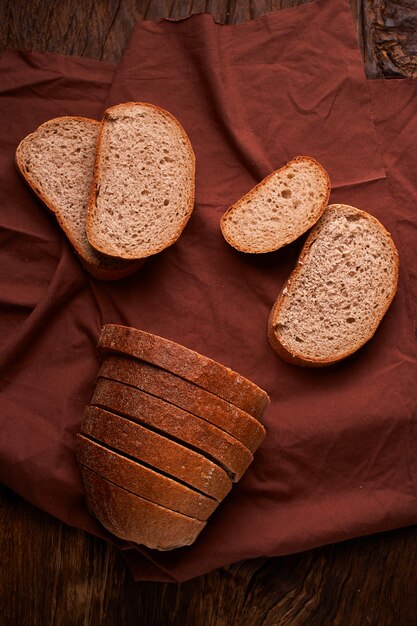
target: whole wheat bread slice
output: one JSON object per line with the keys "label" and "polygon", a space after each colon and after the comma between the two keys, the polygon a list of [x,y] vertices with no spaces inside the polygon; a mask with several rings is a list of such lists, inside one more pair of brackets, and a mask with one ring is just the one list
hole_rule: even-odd
{"label": "whole wheat bread slice", "polygon": [[98,475],[86,467],[81,466],[82,477],[87,496],[87,500],[92,512],[106,529],[118,538],[151,548],[159,550],[170,550],[192,544],[206,523],[178,513],[151,502],[127,491]]}
{"label": "whole wheat bread slice", "polygon": [[232,487],[232,483],[226,472],[220,467],[205,457],[190,449],[175,442],[160,434],[118,415],[97,407],[89,406],[85,411],[81,426],[81,433],[86,435],[120,452],[130,456],[169,476],[182,482],[219,501],[223,499]]}
{"label": "whole wheat bread slice", "polygon": [[140,266],[139,262],[117,260],[94,250],[88,241],[85,229],[85,223],[92,182],[97,138],[100,124],[95,120],[79,117],[59,117],[46,122],[20,142],[16,150],[16,165],[31,189],[46,206],[53,213],[77,254],[84,267],[96,278],[111,280],[119,279],[132,273]]}
{"label": "whole wheat bread slice", "polygon": [[113,380],[99,379],[91,404],[125,416],[144,425],[151,427],[183,444],[191,446],[218,464],[229,474],[233,481],[238,481],[254,458],[246,447],[225,432],[217,428],[211,424],[161,399],[140,390]]}
{"label": "whole wheat bread slice", "polygon": [[280,294],[270,314],[268,332],[271,345],[285,360],[304,366],[322,366],[334,363],[354,353],[374,335],[396,292],[398,280],[398,254],[392,238],[379,221],[368,213],[347,205],[334,204],[328,207],[307,238],[296,267]]}
{"label": "whole wheat bread slice", "polygon": [[236,406],[242,410],[257,418],[261,418],[270,401],[268,394],[253,383],[239,374],[211,359],[172,341],[135,328],[112,324],[108,324],[103,327],[97,347],[99,354],[103,357],[110,353],[116,353],[140,359],[173,373],[182,378]]}
{"label": "whole wheat bread slice", "polygon": [[82,435],[77,435],[76,451],[78,462],[104,478],[125,489],[145,499],[185,515],[205,522],[218,505],[217,501],[194,490],[142,464],[112,450]]}
{"label": "whole wheat bread slice", "polygon": [[299,156],[268,176],[227,210],[221,220],[221,230],[227,242],[239,251],[250,253],[265,253],[277,250],[296,239],[305,232],[317,221],[327,205],[330,193],[330,179],[325,169],[311,157]]}
{"label": "whole wheat bread slice", "polygon": [[143,103],[125,103],[108,109],[105,113],[100,127],[93,181],[86,224],[87,235],[90,242],[98,251],[115,257],[129,259],[141,259],[157,253],[174,243],[182,232],[193,210],[194,198],[195,158],[190,142],[184,130],[174,116],[154,105]]}
{"label": "whole wheat bread slice", "polygon": [[253,453],[259,446],[265,437],[265,429],[257,419],[226,401],[169,372],[139,360],[117,355],[109,355],[104,361],[99,373],[99,377],[121,382],[156,396],[190,413],[207,421],[236,439]]}

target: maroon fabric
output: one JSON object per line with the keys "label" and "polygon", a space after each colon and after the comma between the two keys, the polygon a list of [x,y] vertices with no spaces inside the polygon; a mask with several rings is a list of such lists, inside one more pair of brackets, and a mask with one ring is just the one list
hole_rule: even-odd
{"label": "maroon fabric", "polygon": [[[401,217],[389,187],[385,168],[396,165],[398,177],[409,156],[398,162],[384,155],[375,133],[376,113],[372,108],[347,0],[323,1],[276,13],[239,26],[219,26],[206,14],[178,23],[139,23],[115,77],[106,104],[130,100],[147,100],[172,111],[186,128],[197,155],[197,206],[180,240],[172,247],[148,261],[137,274],[115,284],[98,283],[84,273],[55,225],[20,182],[12,167],[15,142],[44,119],[67,112],[98,116],[98,95],[90,98],[84,75],[59,86],[46,74],[32,73],[28,57],[12,59],[13,73],[0,66],[3,90],[0,106],[3,118],[12,122],[1,134],[1,196],[5,244],[1,248],[2,322],[7,331],[1,358],[3,394],[2,406],[1,479],[30,500],[70,524],[109,537],[88,514],[74,455],[74,438],[84,406],[90,400],[98,365],[93,349],[103,322],[120,322],[165,336],[226,364],[268,390],[273,400],[264,420],[268,435],[248,471],[220,506],[194,546],[166,553],[132,549],[118,542],[136,579],[183,580],[244,558],[291,553],[328,543],[417,522],[415,428],[417,370],[412,298],[416,289],[412,267],[415,225],[410,202]],[[265,335],[268,315],[277,293],[293,267],[301,241],[273,254],[255,256],[238,253],[221,238],[219,220],[226,207],[272,170],[298,154],[314,155],[329,171],[333,184],[331,202],[346,202],[375,214],[392,233],[401,254],[400,290],[374,339],[354,356],[339,365],[317,371],[301,369],[282,362],[269,346]],[[71,84],[84,94],[80,101],[71,101]],[[94,79],[102,66],[85,64]],[[389,131],[381,110],[381,132]],[[38,118],[32,114],[31,101],[37,102]],[[13,70],[23,63],[21,74]]]}

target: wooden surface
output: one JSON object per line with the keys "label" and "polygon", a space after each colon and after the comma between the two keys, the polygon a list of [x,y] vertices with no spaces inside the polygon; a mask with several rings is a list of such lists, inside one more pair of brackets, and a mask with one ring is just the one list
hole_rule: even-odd
{"label": "wooden surface", "polygon": [[[181,585],[134,583],[119,554],[103,542],[65,526],[27,503],[7,489],[2,488],[0,506],[0,623],[5,626],[152,625],[205,626],[329,626],[417,626],[417,526],[318,549],[294,556],[250,561],[228,567]],[[67,0],[0,0],[0,53],[6,46],[79,55],[118,62],[136,19],[178,18],[202,11],[212,12],[218,22],[241,22],[269,11],[300,4],[304,0],[247,0],[222,2],[218,0],[85,0],[78,2]],[[417,2],[413,0],[351,0],[368,77],[417,76]]]}

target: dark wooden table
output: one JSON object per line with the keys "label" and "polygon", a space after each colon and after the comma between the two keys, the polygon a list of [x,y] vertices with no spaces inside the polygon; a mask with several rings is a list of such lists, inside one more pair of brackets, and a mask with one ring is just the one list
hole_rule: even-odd
{"label": "dark wooden table", "polygon": [[[7,626],[87,626],[177,625],[182,626],[330,626],[417,626],[417,526],[317,549],[294,556],[248,561],[228,567],[181,585],[134,583],[118,552],[103,542],[64,525],[30,505],[6,488],[1,488],[0,517],[0,624]],[[155,19],[165,16],[176,18],[203,11],[211,12],[219,22],[241,22],[273,10],[302,4],[303,0],[85,0],[0,0],[0,54],[6,46],[78,55],[118,62],[135,21],[142,18]],[[370,78],[417,76],[417,0],[351,0],[353,14],[356,21],[367,73]]]}

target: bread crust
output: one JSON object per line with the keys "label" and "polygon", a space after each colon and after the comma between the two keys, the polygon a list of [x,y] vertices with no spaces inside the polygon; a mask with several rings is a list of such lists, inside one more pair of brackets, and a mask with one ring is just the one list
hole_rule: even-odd
{"label": "bread crust", "polygon": [[352,209],[363,217],[375,224],[383,237],[387,240],[393,252],[396,263],[393,283],[394,287],[385,307],[380,315],[375,320],[375,324],[373,330],[367,337],[345,352],[333,358],[309,358],[305,357],[293,350],[287,345],[280,341],[275,332],[274,326],[287,296],[291,289],[292,283],[295,282],[302,268],[311,247],[318,237],[320,229],[320,222],[317,223],[308,236],[302,249],[295,268],[283,286],[272,308],[268,322],[268,338],[272,347],[283,360],[293,364],[305,367],[322,367],[334,364],[350,356],[354,353],[373,337],[381,321],[388,309],[396,293],[398,287],[399,265],[399,259],[397,249],[390,234],[380,222],[373,216],[366,212],[347,205],[337,204],[333,204],[326,208],[331,209],[338,207]]}
{"label": "bread crust", "polygon": [[80,432],[120,452],[148,465],[185,484],[218,501],[222,500],[231,489],[232,483],[226,472],[220,467],[202,455],[160,434],[124,417],[98,407],[88,406],[85,411]]}
{"label": "bread crust", "polygon": [[[78,244],[71,231],[61,216],[59,208],[43,193],[36,181],[26,169],[22,153],[24,145],[31,140],[32,137],[41,132],[45,128],[54,124],[69,121],[74,121],[95,125],[99,130],[100,122],[89,118],[78,116],[61,116],[47,121],[42,124],[33,132],[28,135],[18,144],[15,155],[15,163],[18,171],[31,190],[54,216],[66,236],[84,268],[94,277],[101,280],[117,280],[128,276],[139,269],[143,262],[121,261],[118,269],[113,270],[102,266],[109,260],[108,256],[102,255],[103,258],[97,263],[90,257],[86,256],[85,252]],[[114,258],[111,259],[114,264]]]}
{"label": "bread crust", "polygon": [[[315,224],[325,210],[330,196],[331,184],[329,176],[327,172],[321,164],[312,157],[306,156],[297,156],[280,168],[272,172],[229,208],[223,215],[220,222],[220,226],[223,236],[230,245],[240,252],[255,254],[262,254],[275,251],[290,243],[300,236]],[[254,197],[258,191],[274,176],[278,173],[284,172],[287,168],[295,163],[306,160],[316,165],[323,175],[326,180],[326,190],[324,199],[310,219],[299,231],[295,236],[291,236],[278,246],[268,247],[262,250],[252,250],[238,243],[227,231],[227,219],[245,201]]]}
{"label": "bread crust", "polygon": [[[127,102],[108,108],[104,113],[100,125],[97,142],[96,156],[93,173],[93,178],[90,198],[88,206],[86,222],[86,233],[89,241],[93,248],[102,253],[116,258],[125,259],[145,259],[160,252],[175,243],[182,233],[191,215],[194,208],[195,190],[195,155],[189,138],[179,121],[169,112],[153,104],[141,102]],[[93,219],[96,208],[97,191],[100,177],[100,164],[105,125],[108,118],[114,113],[133,106],[147,107],[154,110],[167,117],[175,124],[184,140],[192,163],[192,171],[189,183],[191,192],[188,204],[188,210],[186,215],[183,220],[179,223],[176,234],[167,241],[161,246],[156,247],[152,252],[140,257],[125,254],[115,255],[95,240],[93,229]]]}
{"label": "bread crust", "polygon": [[143,425],[149,426],[181,443],[188,444],[221,466],[230,476],[234,482],[238,481],[252,461],[253,457],[249,450],[237,440],[211,424],[161,399],[140,390],[116,381],[104,379],[99,379],[91,404],[125,416]]}
{"label": "bread crust", "polygon": [[76,445],[76,453],[79,464],[90,469],[107,480],[143,498],[177,512],[203,521],[207,519],[217,506],[218,502],[138,462],[132,460],[78,433]]}
{"label": "bread crust", "polygon": [[139,360],[116,355],[106,357],[98,376],[126,384],[158,397],[212,424],[233,437],[253,453],[259,446],[265,437],[265,430],[257,419],[235,406],[183,379],[171,373]]}
{"label": "bread crust", "polygon": [[117,353],[142,360],[171,372],[234,405],[258,419],[262,416],[270,401],[268,394],[252,382],[228,368],[186,347],[169,340],[135,328],[112,324],[108,324],[103,327],[97,348],[99,353],[103,358],[110,353]]}
{"label": "bread crust", "polygon": [[192,544],[205,526],[205,522],[178,513],[151,502],[127,491],[98,475],[86,467],[81,466],[82,477],[86,492],[88,504],[92,512],[106,529],[118,538],[153,549],[162,550],[170,550]]}

